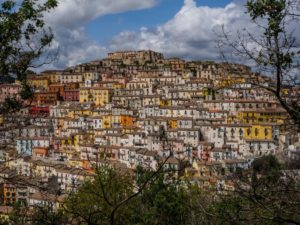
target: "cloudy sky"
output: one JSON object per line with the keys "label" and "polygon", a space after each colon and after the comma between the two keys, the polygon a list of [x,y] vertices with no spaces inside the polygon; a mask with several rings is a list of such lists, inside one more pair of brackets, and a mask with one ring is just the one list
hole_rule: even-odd
{"label": "cloudy sky", "polygon": [[104,58],[108,52],[118,50],[131,50],[150,49],[164,53],[168,57],[181,57],[187,59],[218,59],[219,55],[216,46],[217,32],[223,24],[229,30],[234,30],[245,27],[251,28],[248,17],[244,14],[243,0],[123,0],[60,0],[58,7],[46,15],[46,20],[52,28],[55,35],[55,39],[53,43],[53,48],[59,48],[60,52],[58,61],[46,67],[60,69],[91,60]]}

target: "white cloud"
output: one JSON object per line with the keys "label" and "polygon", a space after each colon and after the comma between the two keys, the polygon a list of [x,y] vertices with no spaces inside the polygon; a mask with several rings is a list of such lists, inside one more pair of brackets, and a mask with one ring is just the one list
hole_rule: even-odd
{"label": "white cloud", "polygon": [[105,15],[123,12],[131,10],[135,10],[153,7],[156,3],[156,0],[94,0],[59,0],[58,6],[55,10],[50,12],[46,17],[48,22],[53,26],[68,27],[75,27],[83,25],[87,22],[97,18]]}
{"label": "white cloud", "polygon": [[[151,29],[143,27],[138,32],[130,31],[125,31],[114,37],[109,46],[110,50],[150,49],[162,52],[168,57],[179,57],[187,59],[191,59],[216,60],[220,59],[220,51],[217,46],[220,39],[218,35],[222,34],[222,26],[224,26],[226,32],[230,32],[231,40],[238,40],[237,33],[245,33],[244,29],[255,37],[260,40],[259,36],[262,34],[263,30],[258,28],[256,24],[251,22],[249,15],[245,13],[245,0],[234,0],[224,7],[220,7],[216,8],[204,6],[197,6],[196,0],[185,0],[183,6],[175,16],[164,24]],[[247,64],[251,66],[253,65],[249,60],[235,55],[232,48],[225,47],[222,49],[225,53],[229,60]],[[295,30],[294,37],[300,37],[300,32],[298,23],[293,23],[288,26],[288,31]],[[252,40],[248,40],[247,46],[253,50],[260,47]],[[300,40],[295,41],[295,46],[299,46]]]}
{"label": "white cloud", "polygon": [[182,57],[190,59],[215,59],[219,56],[216,46],[217,40],[216,31],[220,30],[221,25],[224,25],[227,30],[237,30],[237,28],[249,27],[250,25],[249,20],[244,12],[246,10],[240,5],[232,2],[223,8],[212,8],[205,6],[197,6],[195,0],[185,0],[183,6],[177,14],[170,20],[164,24],[153,29],[141,28],[138,32],[126,31],[119,34],[111,41],[110,47],[112,50],[129,49],[151,49],[165,53],[168,56],[173,56]]}
{"label": "white cloud", "polygon": [[[232,31],[232,34],[236,34],[237,30],[241,30],[245,28],[253,34],[257,34],[258,30],[245,12],[244,4],[245,0],[235,0],[224,7],[213,8],[205,6],[197,6],[196,0],[184,0],[183,6],[173,18],[161,25],[153,28],[141,27],[139,31],[123,31],[113,38],[108,46],[101,46],[97,43],[86,36],[86,32],[84,26],[90,21],[101,16],[125,11],[153,7],[158,0],[60,0],[61,2],[56,10],[47,15],[47,20],[53,29],[55,34],[55,41],[54,45],[60,48],[60,57],[58,62],[51,67],[63,68],[94,59],[105,57],[108,51],[121,50],[131,50],[150,49],[164,53],[168,57],[179,57],[187,59],[194,59],[215,60],[219,59],[219,51],[217,47],[217,33],[220,33],[222,24],[227,31]],[[231,54],[232,50],[226,49],[227,53]],[[239,58],[240,63],[246,63]]]}
{"label": "white cloud", "polygon": [[131,10],[137,10],[152,7],[156,4],[156,0],[123,0],[119,1],[113,0],[59,0],[59,4],[56,8],[45,15],[45,20],[52,29],[55,36],[55,39],[52,45],[52,48],[59,48],[59,59],[54,63],[41,68],[44,69],[56,68],[60,69],[97,58],[103,58],[106,54],[107,51],[105,47],[101,46],[96,42],[87,37],[85,28],[84,28],[87,23],[97,18],[105,15],[123,12]]}
{"label": "white cloud", "polygon": [[86,62],[90,60],[104,57],[106,53],[106,48],[102,47],[95,42],[86,37],[85,32],[84,26],[73,30],[69,29],[62,31],[56,31],[56,38],[53,43],[55,48],[59,48],[59,56],[57,64],[56,62],[56,67],[62,68],[76,65],[78,63]]}

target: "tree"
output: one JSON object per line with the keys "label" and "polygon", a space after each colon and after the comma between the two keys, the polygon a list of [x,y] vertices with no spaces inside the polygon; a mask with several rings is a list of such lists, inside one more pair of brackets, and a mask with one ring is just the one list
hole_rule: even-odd
{"label": "tree", "polygon": [[[253,84],[264,88],[274,95],[296,125],[300,128],[300,77],[299,73],[300,71],[299,62],[300,50],[291,27],[295,25],[299,18],[298,10],[299,12],[300,4],[298,0],[248,0],[246,4],[247,13],[250,17],[252,22],[257,25],[257,30],[253,33],[245,28],[241,31],[237,31],[237,38],[235,38],[223,28],[223,32],[219,44],[220,48],[229,47],[234,51],[235,56],[242,57],[250,62],[254,66],[257,71],[257,77]],[[261,79],[260,73],[266,74],[269,78],[266,83],[266,79]],[[298,25],[295,29],[299,29]],[[222,53],[223,57],[226,54]]]}
{"label": "tree", "polygon": [[[50,45],[53,38],[53,34],[50,28],[47,28],[44,21],[44,14],[57,6],[57,0],[45,0],[41,1],[37,0],[3,0],[0,4],[0,83],[11,83],[18,79],[21,82],[22,86],[21,92],[19,94],[21,99],[13,97],[8,97],[3,104],[0,105],[0,113],[4,113],[21,109],[25,101],[33,97],[33,90],[27,83],[27,74],[31,73],[30,68],[36,68],[46,63],[52,62],[57,55],[51,53],[44,55],[47,49]],[[27,224],[27,217],[18,218],[20,213],[22,214],[23,207],[20,205],[15,207],[14,215],[11,215],[12,220],[10,224]],[[21,180],[15,180],[15,176],[7,179],[13,180],[17,183],[21,183],[25,181]],[[34,223],[37,224],[50,224],[47,222]],[[48,209],[44,212],[50,213]]]}
{"label": "tree", "polygon": [[137,208],[135,212],[135,216],[131,222],[131,224],[159,225],[179,225],[188,224],[188,220],[190,213],[189,208],[187,204],[189,196],[187,195],[188,191],[181,185],[180,180],[174,179],[174,172],[172,171],[167,172],[163,171],[156,176],[149,180],[152,175],[152,172],[138,168],[137,172],[138,176],[137,182],[137,186],[140,187],[148,180],[147,187],[143,189],[141,193],[137,198],[136,202],[140,207]]}
{"label": "tree", "polygon": [[[24,100],[29,98],[32,96],[32,92],[26,83],[26,79],[29,69],[38,67],[46,63],[52,62],[56,55],[50,53],[46,56],[42,57],[53,40],[53,34],[50,28],[45,28],[44,14],[57,6],[57,0],[47,0],[42,3],[37,0],[24,0],[22,1],[6,0],[1,3],[0,10],[0,83],[5,83],[12,82],[16,79],[22,82],[23,87],[21,96]],[[10,106],[14,107],[17,101],[15,98]]]}
{"label": "tree", "polygon": [[166,178],[166,173],[162,172],[153,176],[153,171],[150,171],[138,168],[135,174],[121,172],[111,167],[104,166],[98,169],[94,181],[88,181],[76,192],[70,194],[65,206],[66,210],[71,217],[85,224],[107,224],[138,225],[145,224],[158,225],[162,224],[167,225],[181,225],[186,224],[189,212],[186,206],[187,198],[186,192],[183,188],[179,188],[178,182],[174,180],[170,180]]}
{"label": "tree", "polygon": [[3,222],[3,224],[12,225],[41,225],[39,224],[48,225],[59,225],[68,224],[68,219],[66,215],[63,211],[59,209],[57,210],[53,210],[53,208],[48,205],[38,205],[31,207],[29,207],[20,202],[17,202],[14,206],[13,211],[9,214],[9,218]]}
{"label": "tree", "polygon": [[235,191],[229,191],[224,195],[220,195],[208,205],[202,213],[203,224],[261,224],[300,224],[299,209],[300,202],[299,187],[299,179],[290,171],[284,171],[275,157],[270,155],[259,158],[254,161],[250,171],[242,171],[236,178],[235,187]]}
{"label": "tree", "polygon": [[[246,60],[252,65],[256,73],[248,79],[252,84],[265,89],[273,95],[287,112],[295,125],[300,129],[300,71],[299,62],[300,50],[292,28],[299,29],[298,25],[300,4],[299,0],[247,0],[246,5],[246,12],[250,17],[251,21],[257,26],[255,32],[251,31],[246,28],[237,32],[236,36],[229,32],[223,27],[219,45],[222,57],[227,58],[227,56],[224,52],[226,47],[233,51],[233,55]],[[299,177],[290,170],[284,170],[274,156],[265,156],[255,160],[250,171],[241,171],[232,178],[235,182],[235,191],[227,191],[225,195],[219,195],[209,204],[205,206],[201,205],[201,214],[202,224],[300,224],[299,209],[300,202],[299,187]],[[240,72],[228,63],[223,65],[227,71]]]}
{"label": "tree", "polygon": [[133,177],[126,173],[122,175],[118,174],[116,170],[107,166],[97,168],[95,178],[91,181],[87,181],[80,187],[78,191],[70,194],[65,207],[70,216],[85,224],[97,225],[98,224],[129,224],[128,221],[131,217],[133,208],[131,203],[127,204],[126,207],[118,211],[114,214],[112,219],[112,214],[117,204],[129,196],[133,193],[132,181]]}

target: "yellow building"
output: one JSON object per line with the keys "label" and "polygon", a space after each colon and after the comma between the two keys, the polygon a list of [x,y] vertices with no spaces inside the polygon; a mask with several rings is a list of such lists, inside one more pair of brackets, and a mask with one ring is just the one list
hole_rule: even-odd
{"label": "yellow building", "polygon": [[99,79],[99,74],[96,72],[84,72],[83,74],[83,78],[85,81],[88,80],[92,80],[94,81]]}
{"label": "yellow building", "polygon": [[103,106],[109,103],[110,103],[111,95],[111,89],[103,88],[99,87],[96,87],[92,88],[81,88],[79,94],[79,102],[81,103],[88,102],[92,102],[96,105],[99,106]]}
{"label": "yellow building", "polygon": [[244,139],[247,140],[272,140],[272,126],[268,125],[252,125],[252,126],[244,128]]}
{"label": "yellow building", "polygon": [[52,83],[58,83],[59,81],[59,75],[57,73],[53,72],[52,74],[52,72],[45,75],[46,76],[47,76],[49,81]]}
{"label": "yellow building", "polygon": [[88,108],[83,108],[81,109],[75,110],[75,117],[77,118],[79,116],[92,116],[93,112],[92,109]]}
{"label": "yellow building", "polygon": [[173,119],[175,120],[169,120],[169,127],[172,129],[176,129],[177,127],[177,120]]}
{"label": "yellow building", "polygon": [[102,118],[102,128],[105,128],[103,129],[107,128],[111,128],[111,120],[112,116],[110,115],[104,115]]}
{"label": "yellow building", "polygon": [[214,80],[214,86],[218,88],[229,87],[230,87],[235,84],[241,84],[245,83],[245,78],[244,78],[240,76],[228,75],[227,77],[222,79],[218,79]]}
{"label": "yellow building", "polygon": [[267,109],[258,110],[260,109],[252,110],[245,110],[238,113],[238,119],[243,123],[249,124],[262,123],[270,123],[283,124],[284,122],[287,118],[287,114],[285,110],[276,108],[277,109],[271,109],[265,110]]}
{"label": "yellow building", "polygon": [[95,87],[91,89],[91,94],[93,98],[93,102],[97,105],[103,106],[109,103],[110,103],[110,97],[111,99],[110,93],[111,93],[110,89],[98,87]]}
{"label": "yellow building", "polygon": [[64,71],[58,70],[49,70],[42,72],[42,74],[43,76],[48,78],[48,80],[52,83],[58,83],[60,81],[59,78],[60,74]]}
{"label": "yellow building", "polygon": [[120,125],[121,123],[121,116],[119,115],[112,115],[111,117],[111,121],[112,125]]}
{"label": "yellow building", "polygon": [[69,159],[68,160],[67,162],[69,166],[73,167],[82,168],[83,166],[83,161],[79,159],[81,158],[78,157],[73,157]]}
{"label": "yellow building", "polygon": [[238,122],[238,119],[236,115],[228,115],[226,121],[227,119],[227,124],[234,124]]}
{"label": "yellow building", "polygon": [[75,108],[77,109],[70,110],[67,116],[68,117],[74,119],[79,117],[80,116],[89,116],[93,115],[93,109],[91,108]]}
{"label": "yellow building", "polygon": [[92,89],[88,88],[80,88],[79,95],[79,102],[82,103],[89,102],[93,101],[93,97],[90,90]]}
{"label": "yellow building", "polygon": [[160,106],[170,106],[171,104],[171,100],[166,100],[160,99]]}
{"label": "yellow building", "polygon": [[58,74],[54,73],[52,74],[50,74],[49,77],[51,83],[57,83],[59,81],[59,77]]}
{"label": "yellow building", "polygon": [[125,87],[125,85],[121,83],[114,83],[113,85],[113,89],[124,89]]}
{"label": "yellow building", "polygon": [[65,118],[61,117],[62,118],[58,118],[57,123],[58,129],[56,129],[56,133],[59,133],[64,127],[65,122]]}
{"label": "yellow building", "polygon": [[92,113],[93,118],[94,117],[101,116],[100,113],[100,111],[98,110],[93,110]]}
{"label": "yellow building", "polygon": [[46,77],[42,76],[38,77],[36,76],[31,78],[30,79],[29,77],[27,81],[29,85],[35,88],[42,88],[47,90],[50,82],[48,81],[50,80]]}
{"label": "yellow building", "polygon": [[202,89],[202,94],[201,92],[202,96],[206,97],[209,96],[214,96],[215,92],[216,91],[212,88],[208,88],[206,87]]}
{"label": "yellow building", "polygon": [[78,147],[79,145],[79,136],[77,135],[74,135],[67,137],[61,140],[61,146],[62,148],[67,147]]}

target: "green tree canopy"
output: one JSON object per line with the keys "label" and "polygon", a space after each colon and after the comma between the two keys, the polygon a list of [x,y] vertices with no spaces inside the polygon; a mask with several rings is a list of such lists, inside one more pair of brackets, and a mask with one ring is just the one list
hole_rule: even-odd
{"label": "green tree canopy", "polygon": [[[275,96],[280,104],[285,109],[296,126],[300,129],[300,94],[299,90],[300,86],[300,68],[299,64],[300,50],[295,30],[299,29],[298,23],[300,18],[300,1],[296,0],[248,0],[246,3],[246,12],[256,27],[255,31],[244,28],[235,35],[224,29],[219,44],[221,50],[226,46],[230,48],[235,56],[245,59],[255,67],[257,74],[263,74],[268,76],[269,80],[256,78],[253,84],[265,89]],[[225,53],[221,54],[226,57]]]}
{"label": "green tree canopy", "polygon": [[[40,1],[36,0],[24,0],[20,1],[6,0],[0,4],[0,83],[9,83],[17,79],[22,82],[23,87],[21,96],[24,100],[29,98],[32,96],[32,92],[26,83],[26,79],[29,69],[38,67],[46,63],[50,63],[55,58],[55,54],[51,53],[45,57],[41,58],[53,40],[53,34],[50,28],[45,26],[44,14],[57,6],[57,0],[51,0]],[[1,107],[3,112],[9,108],[17,109],[20,108],[20,102],[15,99],[7,100],[5,107]]]}

